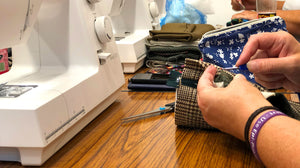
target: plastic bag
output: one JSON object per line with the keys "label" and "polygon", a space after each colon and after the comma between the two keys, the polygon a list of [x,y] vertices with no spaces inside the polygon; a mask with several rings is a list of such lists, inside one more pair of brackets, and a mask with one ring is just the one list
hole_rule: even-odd
{"label": "plastic bag", "polygon": [[160,24],[162,25],[161,26],[167,23],[180,23],[199,24],[206,24],[207,21],[206,16],[206,15],[201,12],[191,5],[187,3],[184,2],[184,0],[166,0],[166,16],[162,18]]}

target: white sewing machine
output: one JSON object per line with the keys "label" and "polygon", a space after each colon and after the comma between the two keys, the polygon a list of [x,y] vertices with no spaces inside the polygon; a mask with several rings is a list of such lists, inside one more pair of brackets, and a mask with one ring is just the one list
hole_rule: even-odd
{"label": "white sewing machine", "polygon": [[112,2],[112,6],[110,14],[112,20],[114,33],[120,56],[124,73],[133,73],[137,70],[143,65],[146,54],[145,40],[149,35],[149,30],[154,29],[160,29],[159,20],[158,18],[159,14],[159,10],[157,4],[155,0],[116,0]]}
{"label": "white sewing machine", "polygon": [[[115,101],[124,82],[124,78],[116,44],[113,38],[112,26],[109,18],[105,12],[109,5],[110,0],[58,0],[0,0],[0,20],[1,24],[0,35],[0,48],[12,47],[13,65],[10,71],[0,76],[0,83],[2,83],[0,90],[0,160],[20,162],[24,165],[41,165],[102,111]],[[97,106],[97,110],[91,110]]]}

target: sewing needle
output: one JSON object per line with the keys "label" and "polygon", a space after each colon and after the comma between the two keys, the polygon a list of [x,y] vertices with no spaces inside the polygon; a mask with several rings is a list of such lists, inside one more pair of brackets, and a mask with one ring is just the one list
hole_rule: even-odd
{"label": "sewing needle", "polygon": [[237,67],[235,66],[231,67],[227,67],[221,69],[228,70],[237,70],[235,69],[244,70],[248,70],[247,66],[248,65],[244,64]]}

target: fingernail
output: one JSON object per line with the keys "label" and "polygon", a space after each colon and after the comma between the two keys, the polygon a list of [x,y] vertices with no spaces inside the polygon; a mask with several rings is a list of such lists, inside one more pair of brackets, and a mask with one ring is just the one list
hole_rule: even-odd
{"label": "fingernail", "polygon": [[241,74],[237,74],[233,77],[236,78],[240,78]]}
{"label": "fingernail", "polygon": [[237,79],[241,79],[245,78],[243,74],[237,74],[233,77]]}
{"label": "fingernail", "polygon": [[257,64],[254,62],[251,61],[246,64],[248,69],[251,70],[253,70],[257,68]]}

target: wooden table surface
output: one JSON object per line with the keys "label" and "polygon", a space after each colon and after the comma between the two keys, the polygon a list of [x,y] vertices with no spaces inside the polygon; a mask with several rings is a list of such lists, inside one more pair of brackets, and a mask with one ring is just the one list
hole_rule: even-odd
{"label": "wooden table surface", "polygon": [[[119,98],[113,104],[90,123],[70,141],[47,161],[41,167],[70,167],[89,168],[102,167],[106,168],[123,167],[139,167],[143,168],[176,167],[192,168],[213,167],[263,167],[262,164],[256,161],[249,148],[241,141],[229,135],[219,132],[194,129],[180,128],[174,124],[174,113],[167,114],[125,124],[120,123],[122,118],[152,110],[165,104],[175,101],[175,92],[130,92],[122,91]],[[0,168],[8,168],[23,167],[19,162],[0,162]],[[126,80],[134,75],[132,74],[125,74]],[[127,90],[127,81],[123,88],[123,90]],[[137,72],[143,72],[146,70],[141,70]]]}

